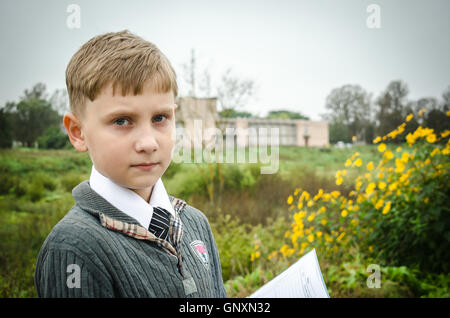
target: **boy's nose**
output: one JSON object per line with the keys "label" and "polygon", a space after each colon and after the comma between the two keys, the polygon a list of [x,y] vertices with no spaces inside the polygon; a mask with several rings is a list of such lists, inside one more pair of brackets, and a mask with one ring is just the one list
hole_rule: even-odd
{"label": "boy's nose", "polygon": [[151,130],[147,129],[148,130],[141,130],[138,137],[135,145],[137,153],[138,152],[143,152],[141,151],[149,152],[153,152],[157,150],[158,148],[158,144],[156,140],[155,135]]}

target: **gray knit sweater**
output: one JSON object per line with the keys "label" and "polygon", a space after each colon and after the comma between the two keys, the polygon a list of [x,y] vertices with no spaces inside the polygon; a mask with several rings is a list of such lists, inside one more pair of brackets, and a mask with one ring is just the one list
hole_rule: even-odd
{"label": "gray knit sweater", "polygon": [[[217,247],[207,219],[203,213],[180,200],[170,196],[174,208],[181,218],[184,232],[181,247],[183,258],[182,262],[158,243],[144,238],[147,232],[137,221],[113,206],[91,188],[87,179],[74,188],[72,193],[76,203],[60,222],[54,227],[42,246],[36,263],[35,276],[35,283],[39,297],[226,297],[221,272],[221,267]],[[178,265],[182,264],[182,272]]]}

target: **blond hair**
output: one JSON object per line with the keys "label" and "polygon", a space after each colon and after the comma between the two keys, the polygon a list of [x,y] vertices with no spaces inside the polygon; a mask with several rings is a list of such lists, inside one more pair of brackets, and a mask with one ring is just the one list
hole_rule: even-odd
{"label": "blond hair", "polygon": [[148,80],[152,80],[153,88],[159,93],[165,93],[172,91],[176,99],[178,92],[175,72],[167,58],[155,45],[131,33],[127,30],[119,32],[102,34],[91,39],[87,42],[73,55],[66,69],[66,82],[71,111],[81,118],[84,114],[86,97],[93,101],[107,84],[112,83],[113,89],[113,96],[117,85],[121,88],[122,97],[131,93],[137,95],[142,93],[144,83]]}

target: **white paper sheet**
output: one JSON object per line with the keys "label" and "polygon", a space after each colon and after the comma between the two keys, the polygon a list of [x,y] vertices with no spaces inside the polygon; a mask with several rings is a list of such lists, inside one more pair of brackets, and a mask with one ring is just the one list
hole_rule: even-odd
{"label": "white paper sheet", "polygon": [[302,257],[295,263],[279,275],[260,288],[256,292],[249,296],[249,298],[329,298],[329,296],[319,265],[315,249],[313,249]]}

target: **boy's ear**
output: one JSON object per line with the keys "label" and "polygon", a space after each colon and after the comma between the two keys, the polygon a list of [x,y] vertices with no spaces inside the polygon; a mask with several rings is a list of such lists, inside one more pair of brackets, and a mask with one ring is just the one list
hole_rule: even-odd
{"label": "boy's ear", "polygon": [[89,150],[86,144],[85,136],[83,132],[80,119],[76,115],[71,112],[64,114],[63,122],[67,132],[70,141],[74,147],[78,152],[85,152]]}

